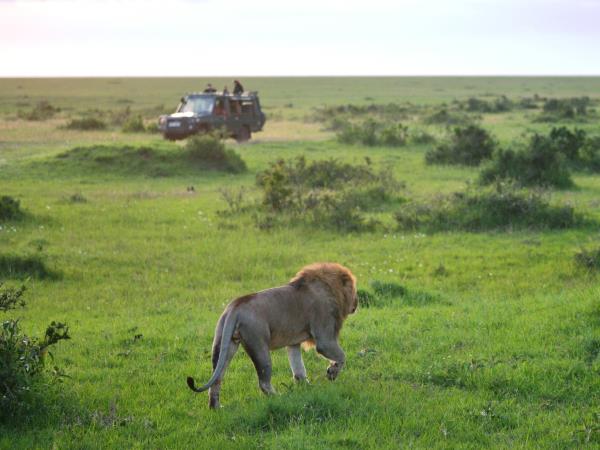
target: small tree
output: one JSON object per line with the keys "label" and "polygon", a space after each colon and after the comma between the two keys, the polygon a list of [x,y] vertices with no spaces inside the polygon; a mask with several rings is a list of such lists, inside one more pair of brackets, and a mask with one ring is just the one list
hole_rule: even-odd
{"label": "small tree", "polygon": [[[42,339],[30,337],[22,333],[20,326],[19,319],[8,319],[2,321],[0,325],[0,420],[5,420],[16,408],[26,403],[26,394],[30,391],[33,384],[38,381],[44,369],[46,357],[50,353],[49,348],[61,340],[70,339],[68,332],[68,326],[63,323],[53,321],[47,328]],[[0,313],[26,306],[23,297],[26,287],[14,288],[6,288],[0,282]]]}

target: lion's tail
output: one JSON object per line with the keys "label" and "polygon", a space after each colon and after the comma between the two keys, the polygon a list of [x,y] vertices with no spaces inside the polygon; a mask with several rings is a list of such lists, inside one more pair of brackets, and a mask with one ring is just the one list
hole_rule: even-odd
{"label": "lion's tail", "polygon": [[210,388],[221,376],[225,366],[230,346],[237,322],[237,314],[232,310],[227,316],[225,320],[221,337],[221,342],[218,360],[212,376],[208,382],[203,386],[199,387],[200,388],[195,387],[195,383],[193,377],[187,377],[187,384],[189,388],[196,392],[203,392]]}

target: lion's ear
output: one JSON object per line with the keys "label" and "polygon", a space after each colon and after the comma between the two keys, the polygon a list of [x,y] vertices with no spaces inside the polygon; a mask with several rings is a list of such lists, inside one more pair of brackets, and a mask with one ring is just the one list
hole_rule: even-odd
{"label": "lion's ear", "polygon": [[352,281],[351,277],[347,274],[342,274],[341,277],[342,283],[344,286],[352,282]]}
{"label": "lion's ear", "polygon": [[290,285],[297,289],[299,289],[304,285],[306,281],[303,275],[299,277],[294,279],[290,282]]}

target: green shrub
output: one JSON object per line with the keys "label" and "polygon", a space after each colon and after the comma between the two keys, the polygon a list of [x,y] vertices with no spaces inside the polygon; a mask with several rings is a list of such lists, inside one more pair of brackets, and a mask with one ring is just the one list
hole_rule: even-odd
{"label": "green shrub", "polygon": [[49,119],[53,117],[56,113],[60,112],[60,108],[55,107],[46,101],[40,101],[30,111],[19,111],[18,116],[19,118],[31,121],[41,121]]}
{"label": "green shrub", "polygon": [[112,125],[117,126],[121,126],[127,121],[131,118],[131,113],[132,115],[131,109],[129,105],[125,106],[127,107],[117,110],[113,110],[108,112],[110,116],[110,121]]}
{"label": "green shrub", "polygon": [[93,130],[103,130],[107,127],[105,122],[97,118],[93,117],[87,117],[78,119],[73,119],[64,127],[71,130],[82,130],[86,131]]}
{"label": "green shrub", "polygon": [[548,138],[547,145],[551,146],[559,152],[563,153],[568,161],[573,163],[577,163],[579,159],[579,152],[585,143],[586,141],[586,135],[585,131],[577,128],[571,131],[566,127],[563,126],[558,128],[552,128]]}
{"label": "green shrub", "polygon": [[240,173],[247,170],[247,166],[243,160],[234,150],[226,148],[222,140],[209,134],[193,136],[187,141],[184,152],[186,157],[191,163],[210,168],[236,173]]}
{"label": "green shrub", "polygon": [[385,146],[396,147],[405,145],[408,137],[408,128],[400,123],[388,123],[376,121],[375,119],[370,118],[361,123],[355,124],[348,122],[345,123],[336,135],[339,142],[349,144],[361,144],[367,146]]}
{"label": "green shrub", "polygon": [[454,230],[479,231],[498,229],[526,228],[535,229],[561,229],[575,226],[582,221],[570,205],[552,205],[544,195],[538,191],[520,190],[511,185],[498,184],[494,187],[477,191],[473,189],[448,195],[441,195],[427,202],[414,202],[403,204],[394,216],[400,230],[450,231]]}
{"label": "green shrub", "polygon": [[574,97],[570,98],[557,99],[555,98],[544,99],[543,112],[534,119],[536,122],[553,122],[565,120],[585,120],[590,113],[591,99],[588,97]]}
{"label": "green shrub", "polygon": [[[62,340],[69,339],[68,326],[62,323],[53,322],[48,326],[42,339],[27,336],[21,331],[19,319],[6,319],[1,322],[0,327],[0,421],[5,421],[14,417],[18,410],[26,406],[31,396],[31,391],[35,384],[42,381],[42,375],[49,348]],[[3,312],[25,306],[22,296],[25,288],[14,289],[6,288],[0,283],[0,311]],[[60,373],[59,369],[55,368],[55,373]]]}
{"label": "green shrub", "polygon": [[499,149],[494,153],[492,161],[480,174],[480,183],[485,184],[490,184],[498,180],[509,180],[524,186],[552,186],[562,188],[567,188],[573,186],[567,158],[562,149],[552,137],[543,136],[536,133],[531,137],[527,146],[518,150],[506,149]]}
{"label": "green shrub", "polygon": [[577,266],[581,267],[590,271],[600,271],[600,247],[593,249],[583,249],[575,254],[574,259]]}
{"label": "green shrub", "polygon": [[[263,192],[262,204],[268,214],[274,213],[286,215],[296,221],[300,220],[311,223],[346,231],[360,231],[371,230],[377,225],[376,221],[367,219],[364,215],[365,210],[372,209],[393,198],[393,194],[404,186],[394,178],[389,169],[376,172],[368,165],[352,165],[334,160],[324,160],[308,163],[303,156],[291,161],[278,160],[272,163],[269,168],[257,175],[257,183]],[[257,217],[259,223],[266,223],[262,217]]]}
{"label": "green shrub", "polygon": [[3,282],[0,282],[0,312],[5,312],[12,309],[16,309],[18,307],[24,307],[25,303],[22,297],[25,291],[24,285],[19,288],[13,288],[4,286]]}
{"label": "green shrub", "polygon": [[428,124],[447,125],[467,125],[473,123],[473,117],[463,113],[449,111],[447,108],[442,108],[424,117],[424,122]]}
{"label": "green shrub", "polygon": [[347,232],[373,231],[380,222],[373,219],[367,219],[364,215],[357,192],[353,190],[345,190],[340,192],[323,191],[309,193],[307,197],[303,199],[304,215],[311,223]]}
{"label": "green shrub", "polygon": [[600,172],[600,136],[594,136],[586,139],[584,145],[580,148],[578,156],[578,167],[582,169],[594,172]]}
{"label": "green shrub", "polygon": [[416,129],[412,129],[409,135],[409,139],[411,143],[416,144],[431,144],[436,142],[436,137],[428,132],[424,130]]}
{"label": "green shrub", "polygon": [[462,108],[470,112],[491,113],[510,112],[514,107],[514,103],[505,96],[503,95],[491,101],[485,100],[474,97],[469,98],[466,102],[461,104]]}
{"label": "green shrub", "polygon": [[23,214],[20,208],[20,201],[10,196],[0,196],[0,221],[14,220],[21,218]]}
{"label": "green shrub", "polygon": [[600,136],[588,137],[585,131],[577,128],[570,130],[565,126],[552,128],[548,135],[533,134],[525,147],[517,150],[499,150],[494,156],[492,163],[482,173],[480,179],[484,184],[488,184],[497,179],[509,179],[524,185],[554,186],[562,188],[573,186],[569,169],[585,170],[595,172],[600,171]]}
{"label": "green shrub", "polygon": [[425,158],[427,164],[459,164],[473,166],[479,165],[483,160],[490,159],[497,145],[495,141],[486,130],[476,125],[471,125],[464,127],[455,127],[449,140],[439,145],[434,149],[430,150],[426,153]]}
{"label": "green shrub", "polygon": [[395,124],[390,124],[386,125],[381,129],[379,137],[379,141],[382,145],[392,147],[397,147],[405,145],[407,141],[408,135],[408,128],[399,122]]}
{"label": "green shrub", "polygon": [[361,105],[351,104],[330,106],[332,105],[321,106],[315,109],[313,114],[312,119],[318,122],[328,122],[335,119],[346,119],[359,117],[363,117],[367,115],[387,120],[404,120],[409,112],[414,111],[417,107],[409,103],[404,105],[395,103],[381,104],[372,104]]}
{"label": "green shrub", "polygon": [[141,115],[137,115],[126,119],[122,127],[122,131],[128,133],[134,133],[145,132],[146,128],[142,119]]}

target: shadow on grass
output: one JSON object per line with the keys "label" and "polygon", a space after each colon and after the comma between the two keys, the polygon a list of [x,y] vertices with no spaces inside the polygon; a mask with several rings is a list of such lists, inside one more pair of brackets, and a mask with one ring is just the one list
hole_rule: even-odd
{"label": "shadow on grass", "polygon": [[424,291],[414,290],[393,282],[384,282],[377,280],[371,282],[371,290],[358,289],[359,306],[367,308],[374,308],[392,306],[426,306],[432,304],[439,304],[448,305],[451,303],[446,300],[442,299],[440,295],[431,293]]}
{"label": "shadow on grass", "polygon": [[227,424],[228,428],[239,432],[252,434],[275,431],[282,431],[292,427],[303,426],[320,426],[324,423],[342,420],[356,414],[356,403],[362,403],[361,412],[371,409],[364,402],[364,398],[360,399],[356,392],[346,389],[327,389],[321,386],[305,385],[296,385],[289,388],[288,392],[262,399],[250,407],[231,417],[231,422]]}
{"label": "shadow on grass", "polygon": [[0,255],[0,278],[27,279],[25,278],[48,279],[54,280],[61,278],[61,274],[48,268],[40,256],[36,255],[28,256],[21,256],[9,254]]}
{"label": "shadow on grass", "polygon": [[218,171],[236,174],[247,171],[246,165],[239,155],[224,145],[219,139],[209,136],[201,136],[190,139],[184,148],[177,147],[163,143],[139,146],[121,145],[98,145],[86,147],[76,147],[58,155],[54,158],[40,162],[34,164],[49,166],[61,171],[81,173],[82,169],[96,173],[108,173],[118,175],[140,175],[152,177],[165,177],[184,174],[196,173],[200,171]]}
{"label": "shadow on grass", "polygon": [[56,381],[48,375],[48,377],[31,386],[29,390],[19,397],[18,401],[11,403],[10,406],[0,411],[0,423],[6,431],[30,430],[36,428],[40,429],[54,425],[64,425],[69,422],[78,423],[85,414],[73,392],[66,388],[66,383]]}

